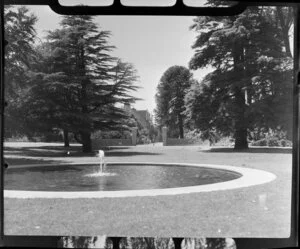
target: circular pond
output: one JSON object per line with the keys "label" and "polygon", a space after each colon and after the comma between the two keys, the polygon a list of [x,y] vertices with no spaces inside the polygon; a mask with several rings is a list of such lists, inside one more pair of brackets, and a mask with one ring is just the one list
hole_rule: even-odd
{"label": "circular pond", "polygon": [[186,194],[227,190],[258,185],[272,181],[277,178],[274,174],[262,170],[225,165],[173,163],[126,162],[122,163],[109,163],[105,169],[104,173],[99,173],[99,165],[93,164],[79,164],[75,163],[66,165],[27,165],[10,167],[5,174],[4,198],[11,198],[104,198],[171,195]]}
{"label": "circular pond", "polygon": [[65,165],[37,167],[17,168],[11,168],[6,172],[5,181],[5,190],[12,190],[35,191],[114,191],[176,188],[181,187],[204,185],[229,181],[236,179],[242,176],[240,173],[228,170],[215,168],[190,166],[168,165],[153,165],[135,164],[131,165],[113,164],[108,164],[103,173],[99,173],[99,165]]}

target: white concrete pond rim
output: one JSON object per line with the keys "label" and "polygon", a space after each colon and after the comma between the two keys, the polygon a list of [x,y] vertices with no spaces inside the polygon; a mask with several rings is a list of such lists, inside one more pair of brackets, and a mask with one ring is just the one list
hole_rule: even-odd
{"label": "white concrete pond rim", "polygon": [[[11,190],[4,190],[4,197],[7,198],[35,199],[36,198],[61,198],[66,199],[89,198],[111,198],[134,197],[159,196],[172,196],[182,194],[186,194],[228,190],[249,187],[264,184],[272,181],[276,179],[276,176],[272,173],[262,170],[226,165],[204,164],[178,163],[167,163],[145,162],[107,162],[107,165],[141,165],[164,166],[172,166],[199,167],[217,169],[232,171],[242,175],[242,176],[236,179],[224,182],[203,185],[158,189],[131,190],[113,191],[57,191],[33,191]],[[23,168],[44,167],[58,166],[53,164],[36,164],[32,165],[27,165],[13,166],[13,169]],[[79,165],[92,165],[90,166],[98,165],[98,163],[88,162],[90,163],[71,163],[57,164],[60,165]]]}

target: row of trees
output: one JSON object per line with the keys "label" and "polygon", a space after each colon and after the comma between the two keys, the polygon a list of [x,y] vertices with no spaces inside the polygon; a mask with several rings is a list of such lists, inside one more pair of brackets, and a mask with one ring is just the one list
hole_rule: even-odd
{"label": "row of trees", "polygon": [[119,104],[131,103],[137,100],[130,94],[138,88],[135,84],[138,78],[136,71],[132,65],[112,56],[111,53],[115,47],[109,44],[110,32],[101,30],[94,22],[92,16],[63,16],[58,29],[49,32],[45,40],[39,43],[34,27],[37,20],[35,16],[29,13],[25,7],[17,8],[5,6],[5,36],[9,43],[5,53],[6,65],[5,69],[6,96],[8,107],[6,114],[6,129],[11,135],[18,134],[34,134],[38,132],[42,133],[56,129],[64,130],[65,145],[69,146],[68,134],[72,133],[77,141],[82,143],[84,152],[91,152],[91,134],[96,131],[103,130],[126,129],[124,120],[129,118]]}
{"label": "row of trees", "polygon": [[[192,71],[210,66],[214,69],[205,76],[201,82],[194,81],[189,70],[177,67],[171,67],[162,77],[157,90],[157,100],[156,119],[158,124],[172,127],[170,123],[177,124],[177,132],[182,129],[182,122],[187,129],[199,129],[204,138],[209,138],[210,134],[215,133],[225,136],[232,136],[235,140],[235,149],[241,149],[249,147],[247,140],[251,131],[258,131],[270,129],[284,131],[291,139],[292,127],[292,99],[293,77],[293,61],[290,43],[290,31],[293,24],[293,17],[292,8],[286,7],[249,7],[245,12],[237,16],[221,17],[196,17],[190,29],[199,34],[193,46],[195,53],[190,62],[189,66]],[[173,78],[166,79],[171,71],[178,73],[184,71],[189,77],[182,80],[178,78],[179,84]],[[173,106],[173,101],[180,104],[180,108]],[[177,109],[180,115],[173,115]],[[173,91],[168,91],[168,87],[172,87]],[[177,86],[181,90],[175,90]],[[183,134],[179,132],[181,138]]]}
{"label": "row of trees", "polygon": [[188,69],[182,66],[173,66],[166,70],[161,79],[157,87],[157,92],[155,97],[157,106],[155,110],[155,116],[156,122],[159,127],[168,126],[169,130],[170,136],[178,136],[183,139],[184,135],[184,124],[185,114],[184,116],[185,104],[184,99],[190,86],[193,84],[192,74]]}
{"label": "row of trees", "polygon": [[125,120],[123,124],[125,128],[121,127],[117,130],[106,130],[93,133],[92,138],[95,139],[127,139],[131,138],[132,134],[132,129],[135,128],[137,129],[137,144],[146,144],[152,142],[154,142],[158,135],[158,131],[150,121],[147,126],[143,126],[136,117],[132,114],[131,114],[129,118]]}

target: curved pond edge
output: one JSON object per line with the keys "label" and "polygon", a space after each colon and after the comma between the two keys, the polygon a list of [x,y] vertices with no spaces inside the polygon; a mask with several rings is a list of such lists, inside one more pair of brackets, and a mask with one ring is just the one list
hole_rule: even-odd
{"label": "curved pond edge", "polygon": [[[241,174],[242,176],[236,179],[224,182],[202,185],[184,187],[157,189],[135,190],[109,191],[78,191],[74,192],[68,191],[69,192],[59,191],[33,191],[11,190],[4,190],[4,198],[21,198],[25,199],[44,198],[65,198],[69,199],[84,198],[110,198],[133,197],[155,196],[172,195],[186,194],[227,190],[253,186],[267,183],[276,179],[276,176],[272,173],[265,171],[256,169],[233,166],[226,165],[204,164],[178,163],[166,163],[144,162],[107,162],[107,165],[141,165],[168,166],[173,165],[191,167],[201,167],[225,170],[232,171]],[[60,165],[97,165],[97,163],[75,163],[51,164],[42,164],[28,165],[14,166],[13,169],[21,168],[44,167],[48,167]]]}

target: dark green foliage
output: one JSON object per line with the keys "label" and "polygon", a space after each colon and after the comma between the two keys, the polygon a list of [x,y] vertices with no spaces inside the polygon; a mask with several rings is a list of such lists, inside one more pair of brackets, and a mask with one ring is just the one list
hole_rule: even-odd
{"label": "dark green foliage", "polygon": [[[185,99],[186,107],[187,125],[199,129],[206,134],[213,130],[225,136],[232,135],[235,139],[235,149],[248,148],[247,135],[249,131],[258,128],[275,129],[279,128],[291,134],[292,114],[292,73],[293,65],[289,45],[286,41],[283,30],[288,24],[290,28],[292,18],[285,16],[291,11],[287,8],[275,7],[251,7],[238,16],[228,17],[198,17],[191,28],[199,34],[193,46],[195,53],[190,62],[190,68],[195,70],[210,65],[215,69],[205,77],[201,83],[195,83],[190,89]],[[284,25],[275,20],[280,13],[285,20]]]}
{"label": "dark green foliage", "polygon": [[33,68],[28,74],[28,83],[30,87],[22,100],[22,110],[26,115],[24,119],[24,124],[32,129],[44,131],[56,128],[64,130],[65,134],[73,133],[76,140],[83,144],[83,152],[91,152],[91,133],[98,130],[108,130],[120,128],[126,128],[123,124],[128,115],[116,104],[133,102],[137,99],[130,94],[138,88],[134,84],[137,80],[136,71],[132,65],[121,61],[111,56],[110,53],[114,47],[109,44],[108,39],[111,33],[107,31],[99,31],[91,16],[63,16],[60,29],[50,31],[46,42],[37,47],[39,58],[38,62],[33,64]]}
{"label": "dark green foliage", "polygon": [[183,138],[184,135],[183,132],[184,121],[185,117],[183,113],[185,109],[184,104],[184,98],[188,88],[192,85],[192,75],[188,69],[182,66],[173,66],[166,70],[161,78],[159,84],[157,88],[156,99],[156,105],[155,114],[156,122],[159,127],[168,126],[171,137],[178,137]]}
{"label": "dark green foliage", "polygon": [[7,96],[13,96],[15,92],[15,89],[22,88],[23,78],[27,69],[31,67],[31,63],[36,60],[36,54],[33,45],[35,38],[36,33],[34,27],[37,19],[34,15],[29,13],[28,9],[26,7],[22,7],[16,8],[5,4],[4,16],[5,24],[4,23],[5,35],[5,39],[9,42],[5,49],[5,69],[6,91]]}
{"label": "dark green foliage", "polygon": [[251,145],[256,146],[283,147],[289,147],[293,146],[291,141],[287,139],[287,132],[282,131],[282,129],[264,131],[266,130],[262,129],[261,130],[249,133],[249,138],[253,139],[252,140]]}
{"label": "dark green foliage", "polygon": [[21,125],[23,120],[23,111],[21,110],[23,105],[23,98],[27,96],[28,91],[27,80],[28,78],[26,72],[30,69],[33,62],[36,61],[36,54],[34,48],[34,44],[36,32],[35,33],[34,25],[38,19],[33,14],[29,13],[27,7],[14,7],[5,5],[4,16],[4,20],[5,38],[8,42],[8,44],[5,48],[5,101],[9,104],[5,110],[5,137],[17,136],[25,133],[28,131],[25,127]]}
{"label": "dark green foliage", "polygon": [[267,139],[262,139],[251,143],[251,145],[256,146],[267,146],[268,144],[268,143]]}
{"label": "dark green foliage", "polygon": [[158,134],[157,130],[156,129],[153,125],[150,125],[150,127],[144,128],[138,120],[134,116],[134,115],[129,116],[131,117],[126,117],[126,118],[122,120],[122,126],[114,130],[101,131],[97,131],[92,134],[92,138],[95,139],[127,139],[131,138],[132,133],[132,129],[135,128],[137,129],[137,143],[140,144],[144,144],[149,143],[155,139]]}
{"label": "dark green foliage", "polygon": [[290,147],[292,146],[292,142],[288,140],[284,139],[281,140],[276,137],[269,137],[271,138],[266,138],[256,141],[252,142],[251,145],[254,146],[261,146],[278,147]]}
{"label": "dark green foliage", "polygon": [[122,126],[118,126],[113,129],[113,127],[109,130],[107,130],[97,131],[92,134],[93,139],[127,139],[131,137],[131,132],[133,128],[137,128],[139,132],[142,128],[141,124],[138,121],[133,115],[130,116],[125,118],[119,121],[122,123]]}

